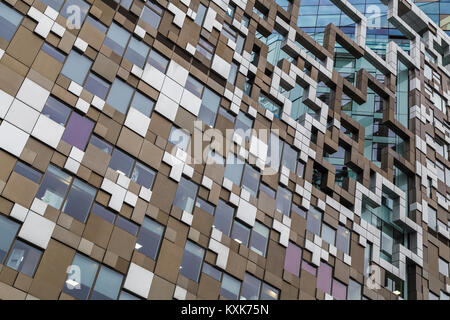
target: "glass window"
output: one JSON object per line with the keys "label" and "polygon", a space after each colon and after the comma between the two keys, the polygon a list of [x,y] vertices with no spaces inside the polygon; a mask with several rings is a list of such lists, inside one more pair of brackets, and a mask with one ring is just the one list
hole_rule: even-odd
{"label": "glass window", "polygon": [[23,18],[23,16],[13,9],[12,9],[3,3],[0,3],[0,38],[2,38],[9,42],[11,40],[15,33]]}
{"label": "glass window", "polygon": [[92,61],[86,57],[80,54],[75,51],[71,51],[67,59],[61,72],[62,74],[71,80],[79,84],[79,85],[83,85],[85,79],[92,65]]}
{"label": "glass window", "polygon": [[198,196],[196,202],[195,206],[208,213],[211,215],[215,215],[214,214],[215,207],[211,204],[204,200],[199,197]]}
{"label": "glass window", "polygon": [[128,108],[134,89],[120,79],[116,78],[113,83],[106,102],[118,111],[122,113],[126,115]]}
{"label": "glass window", "polygon": [[142,186],[143,186],[148,189],[151,189],[153,185],[156,176],[156,172],[153,170],[142,164],[136,161],[136,165],[133,171],[131,178],[131,180]]}
{"label": "glass window", "polygon": [[250,242],[250,249],[254,251],[260,255],[265,257],[269,236],[269,230],[266,226],[256,221],[252,231]]}
{"label": "glass window", "polygon": [[141,299],[125,291],[121,291],[119,298],[119,300],[141,300]]}
{"label": "glass window", "polygon": [[447,294],[442,291],[440,293],[440,300],[450,300],[450,295]]}
{"label": "glass window", "polygon": [[296,173],[296,166],[298,157],[298,153],[288,144],[284,142],[284,147],[282,161],[282,165],[283,165],[288,168],[291,172]]}
{"label": "glass window", "polygon": [[223,201],[224,200],[219,199],[215,214],[213,225],[216,228],[226,235],[229,236],[230,234],[233,216],[234,216],[234,209]]}
{"label": "glass window", "polygon": [[260,293],[261,281],[248,273],[245,273],[245,276],[243,284],[241,293],[240,300],[258,300],[259,298]]}
{"label": "glass window", "polygon": [[267,156],[266,165],[270,166],[273,170],[277,172],[279,169],[282,150],[282,146],[281,141],[278,136],[273,133],[271,133],[269,137],[268,146],[268,152]]}
{"label": "glass window", "polygon": [[146,217],[145,217],[142,225],[140,230],[136,245],[136,250],[142,253],[151,259],[156,260],[163,235],[164,231],[164,226]]}
{"label": "glass window", "polygon": [[169,60],[162,55],[157,52],[158,51],[152,50],[148,58],[148,63],[163,73],[165,73],[168,65],[169,64]]}
{"label": "glass window", "polygon": [[245,164],[245,168],[244,170],[242,182],[242,186],[245,190],[249,191],[252,196],[256,198],[259,187],[260,174],[258,170],[254,169],[251,165]]}
{"label": "glass window", "polygon": [[231,238],[244,245],[244,246],[248,246],[248,242],[250,234],[250,228],[249,228],[243,224],[236,220],[235,219],[232,231]]}
{"label": "glass window", "polygon": [[160,23],[163,11],[161,7],[153,2],[147,1],[146,6],[144,6],[144,9],[141,14],[141,19],[149,25],[156,29],[157,29]]}
{"label": "glass window", "polygon": [[232,152],[229,152],[227,157],[225,170],[224,177],[228,179],[234,183],[235,185],[240,186],[241,179],[244,165],[244,162],[233,154]]}
{"label": "glass window", "polygon": [[307,217],[307,230],[319,236],[320,236],[320,230],[322,218],[322,213],[318,211],[318,210],[311,206]]}
{"label": "glass window", "polygon": [[116,218],[116,214],[95,202],[92,208],[92,213],[97,216],[113,224]]}
{"label": "glass window", "polygon": [[15,237],[20,226],[18,223],[16,223],[2,215],[0,215],[0,264],[3,264],[5,258],[8,252]]}
{"label": "glass window", "polygon": [[289,242],[288,246],[286,250],[286,254],[285,258],[284,269],[297,276],[299,276],[300,267],[301,261],[302,249],[298,246],[292,242]]}
{"label": "glass window", "polygon": [[332,267],[322,261],[318,269],[317,278],[317,288],[326,293],[331,294],[331,289],[332,271]]}
{"label": "glass window", "polygon": [[218,108],[220,104],[220,96],[215,93],[207,88],[205,88],[202,99],[201,107],[199,113],[198,118],[211,127],[214,126],[217,112]]}
{"label": "glass window", "polygon": [[88,77],[85,84],[84,88],[89,92],[103,100],[105,99],[108,91],[110,87],[110,84],[102,79],[91,72]]}
{"label": "glass window", "polygon": [[11,268],[30,277],[33,277],[42,255],[42,251],[35,248],[17,239],[8,258],[6,265]]}
{"label": "glass window", "polygon": [[83,300],[87,300],[89,296],[96,275],[100,264],[89,258],[77,253],[74,258],[72,265],[73,266],[72,273],[68,275],[63,291],[64,292],[78,299]]}
{"label": "glass window", "polygon": [[19,161],[18,161],[15,166],[14,171],[15,172],[36,183],[39,184],[42,177],[42,174],[38,171],[27,165]]}
{"label": "glass window", "polygon": [[150,49],[143,41],[140,41],[133,37],[132,37],[125,53],[124,58],[131,62],[132,63],[142,69],[144,67],[147,56]]}
{"label": "glass window", "polygon": [[42,114],[48,117],[59,124],[63,126],[67,123],[68,118],[71,111],[71,109],[63,103],[51,96],[49,96],[43,109]]}
{"label": "glass window", "polygon": [[205,250],[199,246],[188,240],[186,243],[180,271],[180,275],[181,274],[190,279],[196,282],[198,282],[203,259],[204,257]]}
{"label": "glass window", "polygon": [[348,293],[347,300],[361,300],[361,284],[351,279],[349,279]]}
{"label": "glass window", "polygon": [[333,279],[333,289],[332,296],[337,300],[345,300],[347,295],[347,286],[339,281],[335,279]]}
{"label": "glass window", "polygon": [[90,209],[94,200],[97,191],[96,189],[81,181],[82,180],[75,179],[71,187],[66,201],[63,208],[63,212],[71,216],[75,219],[85,223],[87,217]]}
{"label": "glass window", "polygon": [[62,137],[61,139],[71,145],[76,147],[81,150],[85,149],[92,131],[94,127],[94,122],[88,118],[82,116],[75,112],[72,112]]}
{"label": "glass window", "polygon": [[428,207],[428,225],[432,230],[436,231],[437,229],[437,221],[436,210],[429,206]]}
{"label": "glass window", "polygon": [[65,197],[70,183],[72,179],[72,177],[54,166],[50,165],[47,170],[44,176],[43,180],[39,189],[38,190],[36,197],[51,206],[59,210]]}
{"label": "glass window", "polygon": [[271,188],[265,184],[263,183],[261,183],[260,186],[260,192],[264,193],[264,194],[273,199],[275,198],[276,192]]}
{"label": "glass window", "polygon": [[444,276],[449,277],[449,263],[443,259],[439,258],[439,272],[444,275]]}
{"label": "glass window", "polygon": [[279,290],[273,287],[268,284],[263,282],[262,287],[261,296],[261,300],[278,300],[279,294]]}
{"label": "glass window", "polygon": [[292,193],[287,189],[280,186],[278,186],[278,188],[276,200],[276,210],[287,216],[290,216],[290,210],[292,199]]}
{"label": "glass window", "polygon": [[138,232],[139,228],[140,227],[136,224],[127,219],[126,219],[119,215],[117,218],[115,225],[118,227],[134,236],[136,236]]}
{"label": "glass window", "polygon": [[44,42],[43,46],[42,47],[42,51],[43,51],[58,61],[62,63],[64,63],[65,59],[66,59],[66,55],[62,53],[52,46]]}
{"label": "glass window", "polygon": [[192,213],[195,201],[195,198],[198,190],[198,186],[194,183],[182,177],[179,183],[173,204],[184,211],[189,212],[187,213]]}
{"label": "glass window", "polygon": [[149,118],[155,104],[155,102],[139,92],[136,92],[132,101],[131,106],[132,107],[139,111],[146,116]]}
{"label": "glass window", "polygon": [[118,149],[114,149],[109,165],[109,167],[115,170],[121,174],[123,174],[128,177],[130,176],[134,163],[134,159]]}
{"label": "glass window", "polygon": [[245,141],[248,141],[251,135],[251,131],[249,131],[253,126],[253,120],[247,116],[242,112],[239,112],[236,122],[235,129],[236,134],[240,135],[241,137],[245,138]]}
{"label": "glass window", "polygon": [[89,143],[98,148],[104,152],[108,154],[111,154],[113,150],[113,148],[110,144],[94,135],[92,135],[90,140]]}
{"label": "glass window", "polygon": [[235,84],[236,79],[238,71],[238,65],[234,62],[232,62],[231,65],[230,72],[227,81],[233,85]]}
{"label": "glass window", "polygon": [[75,11],[74,7],[78,9],[76,10],[80,10],[80,25],[75,24],[75,26],[71,26],[77,29],[79,29],[80,28],[90,8],[89,4],[82,0],[66,0],[63,8],[60,12],[60,14],[66,18],[70,22],[71,22],[71,18]]}
{"label": "glass window", "polygon": [[306,212],[296,204],[294,202],[292,205],[292,211],[300,216],[305,219],[306,219]]}
{"label": "glass window", "polygon": [[197,11],[195,20],[193,21],[197,24],[201,26],[203,23],[205,16],[207,8],[202,4],[200,3]]}
{"label": "glass window", "polygon": [[105,38],[104,43],[106,46],[113,50],[117,55],[122,56],[127,45],[128,41],[130,38],[130,33],[128,32],[123,28],[119,26],[115,23],[112,23]]}
{"label": "glass window", "polygon": [[345,227],[339,225],[338,228],[336,240],[336,245],[337,249],[347,254],[349,254],[350,244],[350,234],[349,230]]}
{"label": "glass window", "polygon": [[187,151],[190,140],[190,133],[186,130],[178,128],[179,127],[172,126],[168,141],[175,146],[184,151]]}
{"label": "glass window", "polygon": [[195,50],[207,58],[205,59],[211,60],[212,56],[214,53],[214,46],[208,41],[204,38],[202,37],[201,36],[197,45],[196,49]]}
{"label": "glass window", "polygon": [[95,284],[94,289],[90,298],[92,300],[116,300],[118,296],[123,279],[123,276],[117,272],[107,267],[102,266],[99,273]]}
{"label": "glass window", "polygon": [[322,226],[322,234],[321,236],[323,240],[329,244],[334,245],[335,243],[336,234],[336,230],[324,223]]}
{"label": "glass window", "polygon": [[190,75],[189,75],[186,82],[185,89],[186,89],[199,98],[201,98],[203,93],[204,86],[196,79]]}
{"label": "glass window", "polygon": [[237,279],[224,273],[223,276],[221,288],[220,295],[230,300],[237,300],[239,296],[240,286],[241,286],[241,282]]}
{"label": "glass window", "polygon": [[222,273],[221,271],[216,268],[205,262],[203,265],[203,267],[202,272],[210,276],[218,281],[221,281]]}

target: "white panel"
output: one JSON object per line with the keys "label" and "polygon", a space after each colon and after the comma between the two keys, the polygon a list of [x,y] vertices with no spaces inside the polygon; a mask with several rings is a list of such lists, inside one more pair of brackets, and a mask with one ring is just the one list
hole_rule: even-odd
{"label": "white panel", "polygon": [[249,225],[252,226],[254,225],[256,216],[257,208],[248,202],[242,199],[241,199],[239,203],[239,206],[236,215],[236,217],[243,221]]}
{"label": "white panel", "polygon": [[125,122],[125,126],[126,126],[140,135],[144,137],[146,136],[148,128],[150,124],[150,118],[146,116],[136,109],[132,107],[130,107]]}
{"label": "white panel", "polygon": [[160,95],[156,104],[155,109],[157,111],[164,116],[170,120],[174,122],[178,108],[178,104],[163,94],[160,94]]}
{"label": "white panel", "polygon": [[31,132],[39,116],[39,112],[30,107],[19,100],[15,99],[6,115],[5,119],[14,125],[28,133],[32,133]]}
{"label": "white panel", "polygon": [[1,90],[0,91],[0,119],[3,119],[5,116],[14,99],[14,97]]}
{"label": "white panel", "polygon": [[51,119],[41,114],[32,132],[32,136],[40,140],[53,148],[57,148],[57,147],[64,132],[65,128]]}
{"label": "white panel", "polygon": [[17,98],[34,108],[38,111],[42,111],[43,108],[46,102],[50,92],[40,86],[34,82],[26,78],[23,83],[17,95]]}
{"label": "white panel", "polygon": [[29,136],[30,135],[6,121],[3,121],[0,125],[0,148],[1,148],[9,152],[18,157],[20,156],[25,146]]}
{"label": "white panel", "polygon": [[153,273],[131,262],[128,272],[127,276],[125,281],[124,288],[146,299],[148,297],[151,285],[153,278]]}
{"label": "white panel", "polygon": [[19,233],[19,237],[28,241],[44,249],[46,249],[51,236],[55,227],[55,223],[31,211],[30,211],[27,216],[23,224]]}

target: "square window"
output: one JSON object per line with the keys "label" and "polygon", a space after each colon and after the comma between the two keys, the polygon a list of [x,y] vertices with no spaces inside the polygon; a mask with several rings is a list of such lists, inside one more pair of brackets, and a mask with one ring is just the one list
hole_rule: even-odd
{"label": "square window", "polygon": [[186,89],[199,98],[201,98],[203,93],[204,87],[198,80],[189,75],[186,82],[185,89]]}
{"label": "square window", "polygon": [[339,281],[335,279],[333,279],[333,287],[332,296],[337,300],[346,300],[347,292],[347,286]]}
{"label": "square window", "polygon": [[115,225],[125,231],[134,236],[136,236],[138,232],[139,228],[138,225],[126,219],[119,215],[116,220]]}
{"label": "square window", "polygon": [[82,55],[77,52],[72,50],[69,55],[67,59],[61,72],[62,74],[71,80],[82,86],[87,75],[92,65],[92,61],[83,55]]}
{"label": "square window", "polygon": [[205,252],[205,250],[201,247],[188,240],[186,243],[182,260],[181,266],[180,273],[186,277],[198,283],[201,268]]}
{"label": "square window", "polygon": [[117,300],[122,283],[124,277],[119,273],[105,266],[102,266],[99,273],[95,284],[94,289],[90,298],[92,300]]}
{"label": "square window", "polygon": [[240,300],[258,300],[259,298],[261,285],[261,281],[248,273],[245,273],[245,276],[242,288]]}
{"label": "square window", "polygon": [[155,104],[155,102],[139,92],[136,91],[131,106],[149,118]]}
{"label": "square window", "polygon": [[11,268],[30,277],[33,277],[42,255],[42,251],[31,246],[17,239],[8,258],[6,265]]}
{"label": "square window", "polygon": [[116,78],[113,83],[106,102],[122,114],[127,114],[128,106],[131,100],[134,90],[133,88],[121,80]]}
{"label": "square window", "polygon": [[130,38],[130,33],[125,30],[124,28],[120,27],[115,23],[112,23],[109,29],[105,39],[104,44],[115,52],[117,55],[122,56],[129,40]]}
{"label": "square window", "polygon": [[146,7],[145,5],[141,15],[141,19],[146,23],[155,29],[158,29],[163,11],[161,7],[152,2],[148,1]]}
{"label": "square window", "polygon": [[168,141],[175,146],[184,151],[187,151],[188,149],[189,144],[190,140],[190,133],[186,130],[178,128],[179,127],[172,126]]}
{"label": "square window", "polygon": [[13,221],[2,215],[0,215],[0,264],[3,264],[6,256],[17,233],[20,226],[19,224]]}
{"label": "square window", "polygon": [[108,154],[111,154],[113,149],[112,145],[111,145],[102,139],[101,139],[94,135],[92,135],[90,140],[89,143],[98,148],[104,152]]}
{"label": "square window", "polygon": [[349,283],[347,300],[361,300],[361,295],[362,285],[357,282],[351,279],[349,279]]}
{"label": "square window", "polygon": [[131,178],[131,180],[144,187],[148,189],[151,189],[153,185],[156,175],[155,171],[154,171],[146,166],[138,162],[137,162],[133,171]]}
{"label": "square window", "polygon": [[92,213],[97,216],[113,224],[116,218],[116,214],[95,202],[92,208]]}
{"label": "square window", "polygon": [[95,278],[100,264],[89,258],[77,253],[74,258],[72,265],[73,266],[72,271],[68,276],[65,284],[62,291],[78,299],[83,300],[87,300],[89,296]]}
{"label": "square window", "polygon": [[143,41],[140,41],[133,37],[132,37],[124,56],[125,60],[126,59],[135,65],[142,69],[144,67],[147,56],[150,49]]}
{"label": "square window", "polygon": [[72,177],[51,164],[47,170],[45,174],[41,185],[37,193],[36,198],[40,199],[49,205],[59,210],[65,197],[71,181]]}
{"label": "square window", "polygon": [[148,63],[154,67],[161,72],[164,73],[166,72],[168,64],[169,64],[169,60],[155,50],[152,50],[148,58]]}
{"label": "square window", "polygon": [[[84,20],[87,15],[90,8],[89,4],[82,0],[66,0],[64,6],[60,12],[60,14],[68,20],[70,24],[69,26],[73,28],[78,29],[80,28]],[[72,19],[72,15],[76,12],[79,12],[74,10],[79,10],[80,16],[80,20],[76,22],[75,26],[70,23],[75,19]],[[80,23],[79,25],[76,23]]]}
{"label": "square window", "polygon": [[279,296],[279,290],[263,282],[262,286],[261,295],[261,300],[278,300]]}
{"label": "square window", "polygon": [[67,125],[62,137],[62,140],[68,143],[73,146],[74,146],[81,150],[85,150],[87,144],[92,131],[94,127],[94,122],[88,118],[82,116],[75,112],[73,112],[70,117]]}
{"label": "square window", "polygon": [[102,79],[91,72],[88,77],[85,84],[84,88],[89,92],[103,100],[105,99],[108,91],[110,87],[110,84]]}
{"label": "square window", "polygon": [[151,259],[156,260],[164,232],[164,226],[152,220],[147,217],[145,217],[139,233],[138,238],[136,244],[136,250],[142,253]]}
{"label": "square window", "polygon": [[221,281],[222,276],[222,272],[220,271],[216,268],[205,262],[203,265],[203,267],[202,272],[210,276],[218,281]]}
{"label": "square window", "polygon": [[85,223],[91,207],[96,195],[97,191],[96,189],[81,181],[82,180],[75,179],[70,189],[68,196],[66,200],[62,211],[77,220]]}
{"label": "square window", "polygon": [[195,202],[195,198],[197,193],[198,187],[196,184],[182,177],[179,183],[173,204],[175,206],[188,213],[192,213]]}
{"label": "square window", "polygon": [[214,215],[214,211],[215,209],[214,205],[211,204],[199,197],[198,196],[196,202],[195,206],[208,213],[211,215]]}
{"label": "square window", "polygon": [[43,109],[42,114],[48,117],[59,124],[63,126],[66,124],[71,111],[71,109],[67,105],[63,103],[51,96],[49,96]]}
{"label": "square window", "polygon": [[129,177],[132,171],[134,163],[135,160],[123,152],[116,148],[113,152],[109,165],[109,167],[115,170],[120,174],[124,174],[125,176]]}

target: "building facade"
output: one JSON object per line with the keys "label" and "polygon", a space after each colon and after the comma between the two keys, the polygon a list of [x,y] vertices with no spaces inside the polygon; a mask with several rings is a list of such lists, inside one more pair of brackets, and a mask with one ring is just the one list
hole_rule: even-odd
{"label": "building facade", "polygon": [[449,86],[450,39],[447,33],[450,2],[398,0],[370,1],[317,0],[1,0],[0,5],[0,299],[192,299],[389,300],[402,299],[449,300],[450,235]]}

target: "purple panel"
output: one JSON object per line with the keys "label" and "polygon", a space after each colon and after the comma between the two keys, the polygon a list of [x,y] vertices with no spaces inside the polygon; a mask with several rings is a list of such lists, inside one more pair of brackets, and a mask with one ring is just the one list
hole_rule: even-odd
{"label": "purple panel", "polygon": [[346,296],[347,286],[339,281],[333,279],[333,294],[332,292],[333,297],[337,300],[346,300]]}
{"label": "purple panel", "polygon": [[306,271],[311,274],[311,275],[316,276],[316,268],[312,266],[308,263],[305,261],[303,261],[302,264],[302,269]]}
{"label": "purple panel", "polygon": [[332,267],[328,265],[323,262],[321,262],[319,268],[318,267],[317,284],[317,288],[326,293],[330,294],[331,290]]}
{"label": "purple panel", "polygon": [[301,259],[301,252],[302,254],[301,248],[291,242],[290,241],[286,250],[285,264],[284,269],[296,275],[297,277],[299,274],[300,265]]}
{"label": "purple panel", "polygon": [[94,126],[94,122],[85,117],[81,116],[75,112],[72,112],[69,120],[63,135],[62,140],[80,149],[80,150],[84,150],[88,141],[90,135]]}

